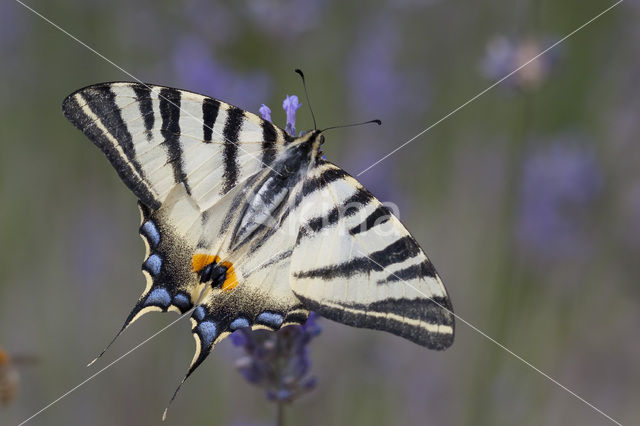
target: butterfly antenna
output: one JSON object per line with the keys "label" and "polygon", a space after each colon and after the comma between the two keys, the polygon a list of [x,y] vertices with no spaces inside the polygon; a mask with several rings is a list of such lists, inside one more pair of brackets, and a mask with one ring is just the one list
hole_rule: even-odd
{"label": "butterfly antenna", "polygon": [[316,120],[313,111],[311,107],[310,101],[308,93],[304,74],[303,73],[300,69],[295,69],[295,72],[300,75],[300,76],[302,80],[304,90],[307,103],[309,107],[311,115],[313,120],[314,126],[314,130],[317,130]]}
{"label": "butterfly antenna", "polygon": [[328,130],[340,128],[344,128],[357,126],[375,123],[378,125],[382,124],[381,120],[377,119],[372,120],[363,122],[344,125],[341,125],[329,127],[321,130],[321,132],[324,132]]}

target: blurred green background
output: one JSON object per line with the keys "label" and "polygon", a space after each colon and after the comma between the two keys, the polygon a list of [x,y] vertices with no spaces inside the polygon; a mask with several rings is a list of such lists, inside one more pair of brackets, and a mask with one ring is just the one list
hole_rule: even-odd
{"label": "blurred green background", "polygon": [[[639,262],[640,242],[640,1],[628,0],[541,58],[358,178],[382,200],[397,204],[401,218],[429,254],[447,285],[457,314],[625,425],[640,420]],[[28,4],[141,80],[201,92],[256,112],[262,102],[271,106],[275,123],[285,126],[281,103],[286,94],[304,94],[294,68],[304,69],[320,127],[377,118],[384,124],[332,131],[324,148],[329,159],[355,175],[613,3],[601,0],[464,2],[437,0],[342,2],[335,0],[174,1],[32,0]],[[17,366],[20,382],[17,397],[0,408],[0,425],[17,424],[176,318],[172,315],[149,315],[129,329],[98,364],[84,367],[116,333],[144,286],[139,268],[144,252],[137,233],[139,219],[134,199],[97,149],[64,119],[60,106],[65,95],[96,82],[133,79],[12,0],[1,0],[0,19],[0,347],[11,354],[37,356],[37,364]],[[313,369],[319,380],[318,389],[286,409],[288,424],[329,425],[508,425],[609,424],[608,420],[460,321],[454,346],[442,353],[433,352],[391,335],[349,328],[322,320],[323,332],[311,345]],[[158,424],[165,405],[191,359],[194,348],[188,322],[184,319],[31,421],[33,425]],[[225,341],[187,383],[169,413],[167,425],[272,425],[276,408],[234,370],[239,351]],[[312,126],[306,107],[299,111],[298,130]]]}

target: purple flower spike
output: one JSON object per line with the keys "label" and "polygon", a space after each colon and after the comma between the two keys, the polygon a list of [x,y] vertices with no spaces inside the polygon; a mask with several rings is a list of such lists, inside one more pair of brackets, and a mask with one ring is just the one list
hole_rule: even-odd
{"label": "purple flower spike", "polygon": [[289,325],[275,332],[245,328],[238,330],[231,335],[233,344],[244,349],[244,355],[236,359],[236,367],[248,382],[264,389],[267,399],[271,401],[282,402],[291,402],[315,388],[318,380],[309,374],[311,364],[309,350],[310,341],[321,333],[321,328],[317,321],[318,316],[311,312],[306,322],[302,325]]}
{"label": "purple flower spike", "polygon": [[262,118],[267,121],[271,122],[271,111],[269,107],[264,104],[263,103],[259,109],[259,112]]}
{"label": "purple flower spike", "polygon": [[283,109],[285,110],[287,118],[286,123],[286,130],[291,136],[296,136],[295,119],[296,111],[301,107],[301,103],[296,95],[287,95],[283,103]]}

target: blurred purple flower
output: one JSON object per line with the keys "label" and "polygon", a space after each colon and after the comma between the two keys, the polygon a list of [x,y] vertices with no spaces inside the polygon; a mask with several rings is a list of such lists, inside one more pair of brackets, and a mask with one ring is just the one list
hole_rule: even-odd
{"label": "blurred purple flower", "polygon": [[545,49],[546,45],[541,39],[529,38],[517,40],[510,40],[503,36],[493,38],[487,43],[486,52],[481,64],[481,71],[485,78],[492,80],[498,80],[503,78],[528,62],[528,64],[507,79],[504,83],[506,87],[529,90],[538,88],[548,76],[556,62],[558,55],[558,51],[554,50],[530,62],[529,61]]}
{"label": "blurred purple flower", "polygon": [[421,111],[426,104],[428,99],[425,74],[422,74],[417,78],[399,69],[396,56],[402,49],[402,39],[399,28],[393,25],[393,21],[382,16],[371,22],[367,21],[360,31],[350,55],[347,67],[347,81],[352,93],[349,97],[353,103],[352,107],[359,117],[382,116],[383,122],[386,115],[394,114],[398,116],[405,115],[413,110]]}
{"label": "blurred purple flower", "polygon": [[230,9],[231,3],[222,1],[200,0],[193,0],[184,3],[184,7],[180,8],[189,22],[188,27],[202,39],[219,46],[225,46],[231,44],[242,32],[238,30],[240,24]]}
{"label": "blurred purple flower", "polygon": [[275,332],[264,330],[252,330],[247,328],[236,331],[230,337],[233,344],[244,349],[247,354],[236,361],[236,367],[248,382],[263,388],[269,400],[280,402],[291,402],[300,396],[315,388],[317,381],[315,377],[307,375],[310,369],[310,362],[308,345],[312,339],[321,333],[321,328],[316,321],[317,316],[311,312],[305,324],[299,326],[293,325],[285,327]]}
{"label": "blurred purple flower", "polygon": [[3,85],[3,95],[0,99],[0,106],[14,104],[18,98],[23,99],[28,99],[26,91],[39,91],[38,86],[34,84],[33,70],[39,68],[33,64],[35,56],[27,50],[30,43],[31,20],[24,19],[30,15],[27,10],[16,2],[0,2],[0,57],[2,61],[2,79],[13,83]]}
{"label": "blurred purple flower", "polygon": [[603,185],[603,176],[593,151],[575,137],[564,137],[554,140],[549,146],[539,147],[529,153],[524,165],[521,186],[521,200],[518,229],[518,236],[523,247],[548,257],[581,255],[586,249],[587,225],[588,213],[594,209]]}
{"label": "blurred purple flower", "polygon": [[284,39],[295,40],[299,35],[312,29],[319,25],[322,21],[324,11],[328,3],[327,0],[261,0],[257,1],[251,1],[244,4],[242,10],[250,20],[252,20],[255,26],[265,32],[273,36]]}
{"label": "blurred purple flower", "polygon": [[22,15],[29,13],[16,2],[2,2],[0,5],[0,46],[5,54],[10,52],[4,52],[4,49],[19,48],[16,44],[23,31],[24,20],[22,19]]}
{"label": "blurred purple flower", "polygon": [[173,65],[179,86],[189,90],[207,94],[219,99],[232,99],[234,104],[244,109],[248,109],[252,105],[258,104],[258,99],[263,99],[268,96],[269,80],[265,73],[253,72],[242,74],[238,73],[215,61],[212,55],[212,51],[200,38],[193,36],[186,36],[179,40],[173,52]]}
{"label": "blurred purple flower", "polygon": [[[347,97],[355,120],[379,118],[384,122],[400,121],[404,124],[423,114],[429,102],[428,78],[422,69],[418,75],[400,67],[397,58],[401,56],[404,46],[403,41],[402,28],[395,25],[395,20],[389,19],[389,11],[382,11],[370,19],[366,19],[357,30],[356,41],[351,49],[346,70],[347,86],[350,92]],[[357,173],[373,164],[401,142],[397,134],[388,133],[393,127],[386,127],[354,130],[355,135],[373,135],[371,136],[355,136],[348,145],[346,157],[350,163],[353,172]],[[396,201],[402,197],[402,188],[394,182],[394,172],[397,167],[398,156],[392,156],[357,178],[379,198]],[[381,141],[388,141],[388,146],[380,145],[372,146],[371,137]]]}
{"label": "blurred purple flower", "polygon": [[283,108],[286,113],[286,130],[291,136],[296,136],[295,122],[296,116],[296,112],[302,105],[296,95],[287,95],[283,102]]}
{"label": "blurred purple flower", "polygon": [[259,109],[259,112],[262,118],[267,121],[271,122],[271,111],[269,107],[264,104],[263,103]]}

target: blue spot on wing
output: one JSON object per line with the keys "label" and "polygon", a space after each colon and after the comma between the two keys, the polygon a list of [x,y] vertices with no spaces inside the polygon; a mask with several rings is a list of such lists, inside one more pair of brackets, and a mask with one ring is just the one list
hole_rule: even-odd
{"label": "blue spot on wing", "polygon": [[158,230],[153,221],[147,220],[141,227],[141,232],[146,238],[152,248],[156,248],[160,241],[160,234]]}
{"label": "blue spot on wing", "polygon": [[245,328],[250,326],[249,322],[246,318],[239,317],[234,320],[229,326],[230,330],[234,331],[238,329]]}
{"label": "blue spot on wing", "polygon": [[192,305],[189,297],[184,293],[179,293],[174,296],[173,300],[173,304],[180,309],[181,312],[186,312]]}
{"label": "blue spot on wing", "polygon": [[211,345],[215,339],[217,335],[217,329],[216,324],[210,321],[206,321],[198,324],[197,331],[199,336],[202,342],[202,347],[205,348]]}
{"label": "blue spot on wing", "polygon": [[143,266],[147,270],[153,275],[158,275],[160,272],[162,264],[162,260],[160,256],[157,254],[152,254],[152,255],[148,257]]}
{"label": "blue spot on wing", "polygon": [[171,300],[170,294],[166,289],[162,288],[156,288],[149,294],[145,302],[145,306],[153,305],[154,306],[159,306],[165,309],[169,307]]}
{"label": "blue spot on wing", "polygon": [[203,307],[202,306],[198,306],[194,311],[192,315],[196,320],[197,322],[201,322],[204,319],[205,315],[205,311]]}
{"label": "blue spot on wing", "polygon": [[277,313],[271,312],[263,312],[258,315],[257,319],[256,319],[258,323],[270,326],[274,328],[278,328],[282,325],[283,321],[283,316]]}

